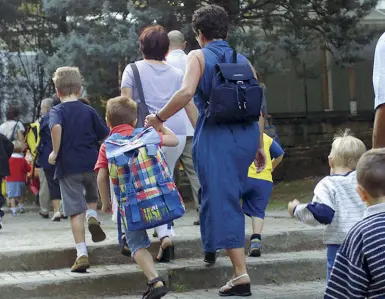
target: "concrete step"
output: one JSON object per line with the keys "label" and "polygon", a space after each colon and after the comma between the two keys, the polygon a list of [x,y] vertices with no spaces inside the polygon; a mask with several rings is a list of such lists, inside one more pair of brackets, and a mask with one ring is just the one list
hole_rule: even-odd
{"label": "concrete step", "polygon": [[[9,251],[0,251],[0,259],[1,271],[39,271],[64,268],[69,268],[73,263],[76,256],[75,250],[69,243],[66,247],[54,247],[31,249],[21,249]],[[293,252],[297,251],[316,250],[324,248],[321,230],[303,230],[299,231],[294,231],[271,233],[264,235],[263,240],[263,252],[268,253]],[[133,263],[133,259],[121,255],[119,249],[117,242],[110,241],[96,245],[89,246],[89,254],[91,265],[104,265],[129,264]],[[203,258],[202,240],[198,237],[187,239],[183,237],[178,237],[174,239],[176,255],[176,259],[189,258]],[[159,248],[159,242],[155,240],[150,248],[153,257],[157,255]],[[248,237],[246,242],[249,247]],[[225,254],[224,250],[221,255]]]}
{"label": "concrete step", "polygon": [[[60,295],[60,299],[79,298],[90,298],[110,296],[135,295],[141,294],[145,288],[146,280],[143,274],[136,265],[111,265],[92,267],[87,274],[70,273],[68,268],[48,271],[26,272],[0,272],[0,298],[55,298]],[[275,283],[279,284],[300,282],[315,281],[323,279],[325,275],[325,250],[321,251],[309,251],[289,253],[266,254],[259,258],[248,258],[247,262],[250,277],[254,286]],[[200,259],[181,259],[169,264],[157,266],[160,274],[166,281],[172,291],[185,292],[201,289],[218,288],[232,276],[232,267],[228,258],[219,258],[215,265],[208,266]]]}
{"label": "concrete step", "polygon": [[[319,299],[323,298],[324,289],[326,285],[326,281],[317,281],[313,282],[301,282],[285,284],[272,284],[261,286],[252,286],[252,296],[247,298],[255,299],[293,299]],[[199,290],[192,292],[175,292],[171,292],[163,299],[218,299],[218,288],[214,289],[209,289]],[[139,296],[120,296],[118,297],[102,297],[105,299],[137,299]],[[234,298],[244,298],[242,297],[231,297]]]}

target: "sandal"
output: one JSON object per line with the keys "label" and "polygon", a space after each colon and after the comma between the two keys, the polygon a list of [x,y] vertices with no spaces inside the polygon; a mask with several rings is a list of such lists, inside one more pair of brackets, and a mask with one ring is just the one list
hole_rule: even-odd
{"label": "sandal", "polygon": [[237,285],[234,285],[234,282],[242,278],[247,276],[248,278],[248,274],[244,274],[232,279],[225,284],[220,290],[219,292],[219,296],[225,297],[230,296],[239,296],[243,297],[252,295],[250,285],[250,283],[246,283]]}
{"label": "sandal", "polygon": [[170,259],[174,259],[175,255],[175,249],[173,244],[170,245],[164,248],[162,245],[162,241],[166,238],[170,238],[168,236],[164,236],[160,241],[161,256],[159,259],[157,256],[156,261],[156,262],[161,263],[168,263],[172,260]]}
{"label": "sandal", "polygon": [[123,232],[121,239],[122,243],[121,248],[121,254],[128,257],[131,257],[131,251],[127,244],[127,241],[126,236]]}
{"label": "sandal", "polygon": [[[163,297],[168,293],[168,289],[165,282],[159,277],[148,282],[148,289],[143,295],[142,299],[159,299]],[[162,282],[163,284],[163,286],[159,287],[155,287],[155,284],[158,282]]]}

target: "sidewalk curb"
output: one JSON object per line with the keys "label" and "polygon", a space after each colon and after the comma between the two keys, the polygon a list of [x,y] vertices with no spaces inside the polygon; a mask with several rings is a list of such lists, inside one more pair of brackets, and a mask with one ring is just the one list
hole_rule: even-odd
{"label": "sidewalk curb", "polygon": [[[70,267],[76,257],[75,248],[69,247],[67,248],[57,248],[37,250],[29,250],[0,252],[0,259],[1,271],[41,271],[49,269],[57,269]],[[263,236],[263,253],[269,253],[290,252],[299,251],[316,250],[324,248],[322,230],[308,230],[306,231],[296,231],[282,232],[274,234],[268,234]],[[122,255],[121,256],[118,244],[106,244],[102,245],[88,247],[90,262],[93,265],[122,264],[128,264],[133,262],[133,260]],[[184,239],[180,237],[174,239],[176,251],[176,258],[199,258],[203,257],[203,252],[201,239]],[[159,246],[159,242],[153,242],[150,248],[150,252],[154,255],[158,254]],[[249,243],[247,239],[246,243],[247,249]],[[221,255],[227,253],[222,250]]]}

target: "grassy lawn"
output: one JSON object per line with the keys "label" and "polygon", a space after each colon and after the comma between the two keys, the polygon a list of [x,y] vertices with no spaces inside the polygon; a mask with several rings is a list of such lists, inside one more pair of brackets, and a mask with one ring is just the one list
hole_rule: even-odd
{"label": "grassy lawn", "polygon": [[321,178],[318,177],[314,178],[310,178],[299,180],[292,181],[288,182],[280,182],[274,185],[273,192],[268,206],[268,210],[286,210],[288,202],[294,199],[296,199],[302,202],[306,202],[311,201],[313,194],[314,188]]}

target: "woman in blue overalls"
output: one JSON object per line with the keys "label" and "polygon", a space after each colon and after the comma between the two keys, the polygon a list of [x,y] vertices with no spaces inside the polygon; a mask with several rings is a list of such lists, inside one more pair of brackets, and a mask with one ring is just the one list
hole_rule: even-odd
{"label": "woman in blue overalls", "polygon": [[[193,27],[198,41],[203,49],[192,51],[189,56],[182,88],[175,94],[165,107],[158,112],[147,117],[147,126],[152,126],[157,129],[161,123],[184,107],[192,123],[196,128],[193,144],[193,155],[194,163],[201,185],[200,195],[201,201],[200,220],[202,240],[205,253],[205,262],[214,264],[216,251],[220,249],[227,249],[234,268],[234,277],[218,292],[222,296],[250,296],[250,279],[247,273],[244,247],[245,239],[245,218],[240,204],[240,200],[247,177],[248,168],[255,159],[259,169],[263,169],[265,162],[265,157],[263,149],[263,142],[260,142],[260,131],[258,123],[242,124],[217,124],[210,121],[205,117],[205,111],[211,92],[211,82],[219,59],[210,49],[229,58],[232,54],[232,50],[225,40],[227,36],[229,20],[226,11],[221,7],[214,5],[209,5],[201,8],[194,13],[193,20]],[[191,100],[193,96],[199,114],[198,121],[195,107]],[[238,61],[248,62],[243,56],[239,55]],[[260,123],[263,129],[263,118]]]}

